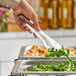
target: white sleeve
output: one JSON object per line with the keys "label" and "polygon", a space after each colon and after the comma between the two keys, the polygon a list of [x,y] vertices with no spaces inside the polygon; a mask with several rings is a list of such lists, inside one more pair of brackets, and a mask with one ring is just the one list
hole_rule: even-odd
{"label": "white sleeve", "polygon": [[21,0],[0,0],[0,5],[6,6],[11,8],[15,8],[19,5],[20,1]]}

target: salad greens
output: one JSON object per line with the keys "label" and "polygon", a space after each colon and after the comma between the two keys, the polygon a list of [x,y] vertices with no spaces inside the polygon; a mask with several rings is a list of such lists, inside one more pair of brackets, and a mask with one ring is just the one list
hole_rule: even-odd
{"label": "salad greens", "polygon": [[69,56],[69,49],[65,49],[62,45],[62,49],[60,50],[48,49],[49,54],[45,55],[45,58],[52,59],[56,57],[66,56],[68,60],[68,61],[67,65],[63,63],[61,63],[57,65],[50,65],[38,64],[33,67],[27,70],[30,71],[76,71],[76,66],[72,60]]}
{"label": "salad greens", "polygon": [[48,49],[48,52],[50,52],[50,54],[45,55],[45,59],[46,58],[52,59],[56,57],[66,56],[69,62],[70,66],[70,68],[71,72],[74,68],[74,63],[70,57],[69,56],[70,51],[69,53],[70,50],[69,49],[65,49],[62,45],[62,49],[60,50]]}
{"label": "salad greens", "polygon": [[[67,65],[63,63],[56,65],[50,65],[38,64],[33,67],[28,69],[28,71],[70,71]],[[76,71],[76,64],[74,69],[72,69],[72,71]]]}
{"label": "salad greens", "polygon": [[56,65],[51,66],[53,65],[47,65],[39,64],[33,67],[34,68],[27,69],[30,71],[67,71],[67,67],[64,63],[60,63],[62,64]]}
{"label": "salad greens", "polygon": [[56,57],[67,56],[65,55],[69,56],[69,49],[64,49],[64,48],[63,46],[61,50],[48,49],[49,54],[45,55],[45,58],[49,58],[52,59]]}

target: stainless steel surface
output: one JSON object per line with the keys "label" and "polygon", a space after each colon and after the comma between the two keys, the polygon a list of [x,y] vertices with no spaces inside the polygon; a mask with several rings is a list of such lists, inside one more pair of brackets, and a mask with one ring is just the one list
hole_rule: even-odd
{"label": "stainless steel surface", "polygon": [[[61,49],[61,45],[54,40],[41,30],[40,31],[36,31],[36,30],[32,28],[34,26],[33,22],[26,17],[22,15],[19,15],[18,18],[18,20],[27,26],[32,32],[36,34],[43,43],[46,48],[50,48],[59,49],[57,50]],[[24,20],[23,21],[23,19],[24,19]],[[31,26],[32,26],[32,27],[31,28]]]}
{"label": "stainless steel surface", "polygon": [[[30,50],[32,46],[28,45],[30,46],[27,45],[26,46],[22,46],[20,51],[19,58],[17,59],[26,60],[24,59],[29,60],[46,60],[44,59],[48,60],[50,59],[46,59],[45,56],[28,56],[25,54],[29,51],[27,50]],[[61,57],[59,58],[55,58],[52,60],[67,60],[67,58],[65,57]],[[73,59],[71,60],[76,60],[76,56],[69,56]]]}
{"label": "stainless steel surface", "polygon": [[[34,74],[39,75],[48,75],[46,76],[51,75],[59,75],[57,76],[61,75],[59,76],[64,75],[71,75],[76,74],[76,72],[69,72],[63,71],[65,72],[60,71],[62,72],[57,71],[53,72],[49,71],[44,72],[46,71],[39,71],[41,72],[33,71],[27,71],[28,67],[29,68],[37,64],[38,64],[42,63],[40,64],[50,65],[48,64],[52,65],[56,65],[62,62],[65,62],[63,63],[67,64],[67,60],[62,61],[58,60],[57,61],[43,60],[34,60],[36,61],[32,60],[20,60],[18,61],[17,61],[15,65],[11,74],[14,76],[23,75],[23,76],[29,74],[31,74],[36,75]],[[73,62],[76,63],[76,61]],[[25,69],[26,71],[24,71]]]}
{"label": "stainless steel surface", "polygon": [[[66,57],[56,58],[52,59],[54,60],[45,59],[45,57],[43,56],[27,56],[26,54],[29,49],[31,49],[32,46],[24,45],[26,46],[22,46],[20,52],[19,57],[15,62],[15,64],[13,69],[11,73],[11,76],[45,76],[43,75],[48,76],[62,76],[73,75],[71,76],[76,75],[76,72],[48,72],[50,71],[46,72],[37,72],[27,71],[23,71],[26,70],[31,67],[32,67],[36,64],[41,64],[39,63],[47,64],[51,64],[55,65],[61,63],[59,62],[63,62],[66,63],[67,59]],[[75,63],[76,63],[76,57],[74,56],[70,57],[72,58]]]}
{"label": "stainless steel surface", "polygon": [[19,59],[23,57],[24,56],[24,52],[26,52],[26,48],[27,46],[24,47],[23,45],[20,50],[19,57],[18,56]]}

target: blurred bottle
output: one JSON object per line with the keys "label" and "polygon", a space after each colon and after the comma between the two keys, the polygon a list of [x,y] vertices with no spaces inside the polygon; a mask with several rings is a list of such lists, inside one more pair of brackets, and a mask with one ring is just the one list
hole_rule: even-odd
{"label": "blurred bottle", "polygon": [[75,29],[76,27],[76,0],[74,0],[74,19]]}
{"label": "blurred bottle", "polygon": [[49,22],[49,26],[51,29],[55,29],[59,28],[58,21],[59,21],[58,18],[58,7],[59,5],[58,0],[49,0],[49,4],[48,13]]}
{"label": "blurred bottle", "polygon": [[63,5],[63,0],[58,0],[59,2],[59,27],[62,27],[62,23],[63,15],[63,10],[62,12],[63,8],[63,7],[62,3]]}
{"label": "blurred bottle", "polygon": [[48,27],[48,4],[49,0],[40,0],[40,11],[39,22],[41,29],[46,30]]}
{"label": "blurred bottle", "polygon": [[65,28],[74,28],[74,15],[73,17],[74,11],[74,5],[73,0],[63,0],[63,5],[62,3],[63,7],[63,20],[62,27]]}

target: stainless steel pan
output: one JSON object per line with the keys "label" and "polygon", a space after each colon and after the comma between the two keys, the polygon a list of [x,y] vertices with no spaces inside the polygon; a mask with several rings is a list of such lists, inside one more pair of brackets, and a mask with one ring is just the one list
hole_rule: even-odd
{"label": "stainless steel pan", "polygon": [[[71,75],[76,74],[76,72],[73,72],[69,71],[71,72],[64,71],[66,72],[60,71],[62,72],[58,71],[53,71],[55,72],[47,71],[38,71],[40,72],[34,71],[27,71],[27,69],[29,69],[29,68],[34,66],[34,65],[42,63],[40,64],[50,65],[48,64],[55,65],[56,65],[62,62],[66,64],[67,64],[67,60],[62,61],[56,60],[58,61],[54,60],[56,61],[44,60],[34,60],[36,61],[32,60],[21,60],[17,61],[11,73],[11,75],[15,76],[19,76],[17,75],[21,76],[22,75],[23,76],[28,74],[39,75],[47,75],[45,76],[50,75],[59,75],[57,76],[62,75],[69,75],[73,74]],[[76,64],[76,61],[73,62]],[[26,71],[24,71],[25,69]]]}
{"label": "stainless steel pan", "polygon": [[[30,46],[26,45],[21,47],[20,53],[18,58],[18,61],[20,58],[21,60],[25,60],[26,59],[26,60],[29,60],[30,59],[30,60],[45,60],[46,59],[47,60],[45,57],[45,56],[28,56],[26,54],[28,52],[28,50],[30,50],[32,46],[29,45]],[[60,58],[55,58],[53,60],[67,60],[67,58],[63,56],[63,57],[60,57]],[[72,60],[76,60],[76,56],[70,56],[72,58]],[[48,59],[49,60],[49,59]]]}

